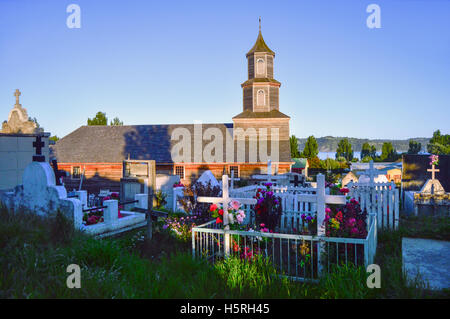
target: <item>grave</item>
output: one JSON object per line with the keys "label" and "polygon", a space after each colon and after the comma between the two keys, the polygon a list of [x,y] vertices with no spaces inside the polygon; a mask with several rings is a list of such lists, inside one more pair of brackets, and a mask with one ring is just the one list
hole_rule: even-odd
{"label": "grave", "polygon": [[429,283],[431,289],[446,289],[450,288],[450,274],[449,270],[450,260],[450,242],[444,241],[425,239],[407,238],[403,238],[402,243],[403,267],[409,280],[414,280],[419,273],[421,277],[421,279]]}
{"label": "grave", "polygon": [[[78,191],[75,197],[68,198],[66,189],[63,185],[56,185],[54,169],[47,162],[43,161],[39,150],[42,144],[37,136],[34,145],[36,152],[31,163],[26,166],[22,177],[23,183],[15,187],[13,191],[4,192],[0,193],[0,203],[10,211],[15,212],[23,212],[27,214],[35,214],[44,217],[54,216],[59,211],[67,218],[71,221],[76,229],[80,229],[89,234],[103,237],[119,233],[124,231],[143,226],[147,224],[145,213],[129,211],[121,211],[122,219],[118,215],[118,208],[119,202],[116,200],[105,200],[102,207],[87,208],[87,195],[86,191]],[[83,224],[83,214],[87,211],[103,209],[104,222],[87,226]],[[148,209],[148,194],[135,194],[133,201],[134,206],[142,211]]]}
{"label": "grave", "polygon": [[208,170],[204,172],[203,171],[202,175],[198,178],[196,182],[202,183],[204,185],[208,185],[209,182],[212,188],[213,187],[219,187],[221,186],[213,174],[210,170]]}
{"label": "grave", "polygon": [[431,173],[431,178],[427,179],[419,191],[405,191],[404,198],[404,209],[407,213],[416,215],[417,216],[450,216],[450,193],[446,192],[440,181],[436,176],[436,173],[440,173],[442,170],[435,167],[440,165],[436,163],[440,161],[437,156],[437,162],[430,161],[431,169],[426,169],[426,171]]}

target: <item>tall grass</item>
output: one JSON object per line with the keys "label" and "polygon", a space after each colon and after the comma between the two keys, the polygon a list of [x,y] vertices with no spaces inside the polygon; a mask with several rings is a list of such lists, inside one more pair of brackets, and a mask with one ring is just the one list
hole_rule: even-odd
{"label": "tall grass", "polygon": [[[193,260],[188,246],[161,232],[156,234],[150,243],[135,239],[142,239],[140,231],[129,233],[119,238],[95,239],[73,230],[72,225],[60,214],[48,219],[18,213],[12,214],[0,208],[0,298],[313,298],[424,297],[425,290],[407,284],[401,270],[401,237],[399,233],[390,233],[380,234],[378,261],[382,268],[382,288],[370,290],[365,286],[366,276],[364,269],[347,266],[339,266],[333,272],[322,278],[318,284],[294,282],[278,275],[270,263],[263,259],[256,259],[251,262],[244,262],[238,258],[230,258],[212,265],[203,260]],[[69,289],[66,285],[67,276],[66,267],[71,264],[78,264],[81,268],[81,289]]]}

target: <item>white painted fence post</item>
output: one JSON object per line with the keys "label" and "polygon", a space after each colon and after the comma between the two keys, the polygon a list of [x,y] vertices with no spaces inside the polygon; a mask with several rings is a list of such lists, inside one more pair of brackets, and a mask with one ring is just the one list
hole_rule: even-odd
{"label": "white painted fence post", "polygon": [[87,208],[87,192],[86,190],[83,190],[79,191],[75,191],[75,193],[80,201],[83,208]]}
{"label": "white painted fence post", "polygon": [[103,216],[104,218],[104,222],[107,224],[111,224],[118,220],[118,201],[116,200],[107,200],[103,202],[103,206],[107,206],[108,207],[104,208],[104,212]]}
{"label": "white painted fence post", "polygon": [[399,190],[397,189],[395,189],[395,195],[394,199],[395,203],[394,212],[394,229],[396,229],[398,228],[399,218]]}
{"label": "white painted fence post", "polygon": [[[229,229],[230,231],[229,222],[229,218],[228,209],[229,200],[225,200],[222,204],[223,204],[223,211],[224,211],[223,215],[224,231],[225,231],[224,238],[224,255],[227,259],[230,255],[230,236],[228,233]],[[225,198],[229,198],[229,192],[228,185],[229,187],[228,175],[223,175],[222,178],[222,197]]]}
{"label": "white painted fence post", "polygon": [[[325,217],[325,176],[322,174],[317,174],[317,192],[316,190],[317,197],[317,236],[325,237],[325,229],[323,224]],[[325,249],[325,245],[323,241],[319,239],[318,248],[318,275],[321,275],[323,271],[323,266],[321,262],[322,256]]]}

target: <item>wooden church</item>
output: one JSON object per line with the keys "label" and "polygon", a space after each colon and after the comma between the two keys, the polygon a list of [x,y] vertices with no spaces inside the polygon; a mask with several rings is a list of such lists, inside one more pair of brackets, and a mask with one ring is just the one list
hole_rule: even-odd
{"label": "wooden church", "polygon": [[[271,159],[275,172],[281,174],[289,171],[293,163],[290,156],[289,125],[290,117],[279,111],[279,91],[281,83],[274,79],[274,62],[275,54],[264,41],[260,28],[256,42],[246,55],[248,67],[248,78],[241,86],[243,90],[243,111],[232,118],[232,123],[202,124],[202,132],[212,129],[223,134],[223,150],[222,157],[213,161],[199,160],[194,151],[196,132],[195,124],[100,126],[82,126],[58,141],[51,149],[53,157],[57,159],[59,168],[68,172],[69,176],[64,181],[68,189],[77,188],[83,171],[85,183],[91,184],[100,183],[113,190],[118,190],[119,182],[124,170],[124,161],[128,159],[135,160],[156,160],[156,174],[179,175],[182,183],[189,184],[201,175],[204,171],[209,170],[218,178],[233,171],[236,177],[248,178],[255,174],[265,174],[267,170],[267,159]],[[172,138],[174,131],[181,128],[190,132],[192,149],[190,157],[182,161],[174,160],[171,151],[177,142]],[[202,149],[211,141],[201,137]],[[257,150],[251,145],[254,138],[258,139]],[[265,142],[266,152],[260,150]],[[267,132],[267,136],[262,136],[260,132]],[[232,136],[231,142],[225,136]],[[249,133],[256,132],[256,137]],[[274,128],[277,135],[273,136]],[[273,143],[276,138],[277,143]]]}

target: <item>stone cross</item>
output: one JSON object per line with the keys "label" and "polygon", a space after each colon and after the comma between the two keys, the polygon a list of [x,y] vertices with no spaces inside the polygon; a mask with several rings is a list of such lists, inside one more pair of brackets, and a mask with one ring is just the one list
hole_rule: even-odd
{"label": "stone cross", "polygon": [[434,182],[435,178],[435,174],[436,172],[440,172],[440,170],[435,168],[435,166],[436,165],[432,164],[432,168],[431,169],[427,169],[427,171],[432,173],[432,179]]}
{"label": "stone cross", "polygon": [[18,90],[20,89],[16,89],[15,93],[14,94],[16,98],[16,104],[14,105],[18,106],[20,105],[19,102],[19,97],[21,94],[22,93]]}
{"label": "stone cross", "polygon": [[37,135],[36,137],[36,141],[34,142],[33,143],[33,147],[36,148],[36,156],[35,154],[32,158],[33,161],[38,162],[45,162],[45,156],[42,155],[42,147],[46,146],[45,145],[45,144],[41,139],[41,135]]}
{"label": "stone cross", "polygon": [[[223,207],[224,212],[223,213],[223,221],[225,230],[230,230],[229,225],[228,206],[230,202],[234,200],[238,201],[242,204],[247,204],[252,205],[257,203],[256,199],[250,198],[233,198],[229,197],[229,186],[228,175],[222,175],[222,197],[198,197],[196,202],[205,203],[215,203],[213,204],[221,203]],[[225,235],[225,253],[229,255],[230,240],[229,235]]]}

